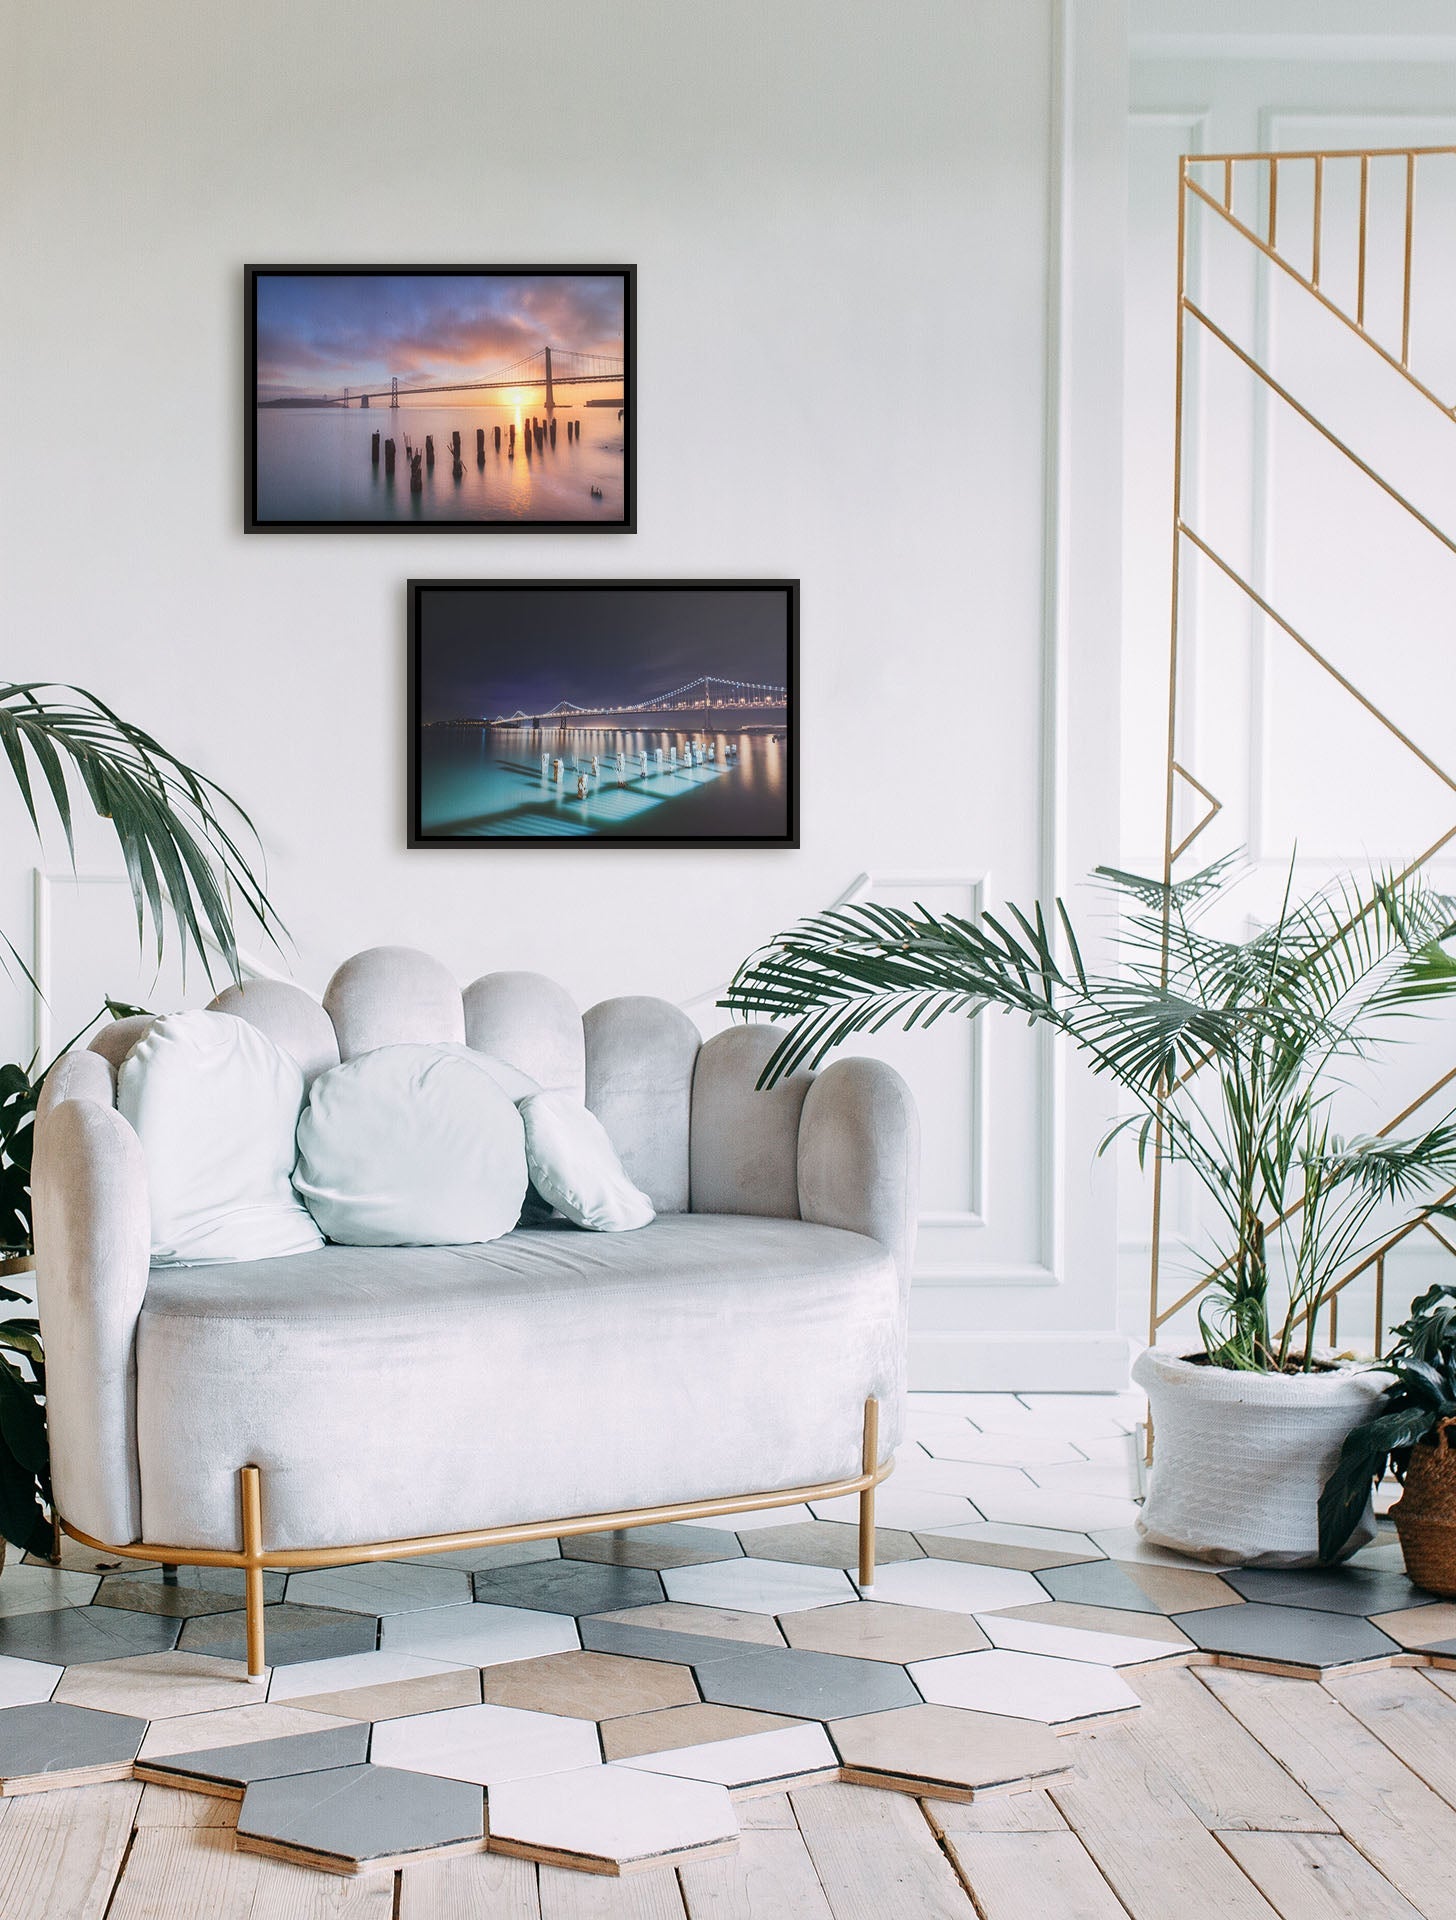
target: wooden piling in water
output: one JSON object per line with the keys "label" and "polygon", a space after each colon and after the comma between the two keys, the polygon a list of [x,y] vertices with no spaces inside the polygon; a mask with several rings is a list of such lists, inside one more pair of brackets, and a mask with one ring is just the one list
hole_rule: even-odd
{"label": "wooden piling in water", "polygon": [[461,457],[461,435],[459,430],[453,430],[451,438],[451,447],[454,458],[458,462]]}
{"label": "wooden piling in water", "polygon": [[483,466],[485,458],[485,431],[483,427],[479,427],[476,432],[477,448],[477,463]]}
{"label": "wooden piling in water", "polygon": [[371,456],[372,464],[377,467],[380,461],[380,446],[381,436],[379,431],[375,431],[371,438]]}
{"label": "wooden piling in water", "polygon": [[496,424],[494,431],[494,446],[497,453],[500,451],[502,438],[500,425]]}
{"label": "wooden piling in water", "polygon": [[433,468],[435,461],[435,451],[432,435],[426,435],[425,452],[428,467]]}
{"label": "wooden piling in water", "polygon": [[392,437],[385,441],[385,466],[386,474],[392,477],[395,469],[396,453],[396,445]]}
{"label": "wooden piling in water", "polygon": [[421,494],[423,486],[422,463],[423,456],[417,451],[411,456],[410,467],[411,471],[410,488],[412,494]]}
{"label": "wooden piling in water", "polygon": [[557,436],[557,425],[554,417],[550,420],[549,435],[551,446],[555,448]]}

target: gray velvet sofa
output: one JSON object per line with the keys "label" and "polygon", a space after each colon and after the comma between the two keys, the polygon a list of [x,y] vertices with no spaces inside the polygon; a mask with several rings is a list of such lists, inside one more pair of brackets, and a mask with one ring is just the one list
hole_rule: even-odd
{"label": "gray velvet sofa", "polygon": [[114,1106],[115,1071],[144,1023],[119,1021],[52,1070],[38,1116],[33,1175],[38,1297],[48,1361],[48,1414],[58,1515],[74,1536],[145,1559],[246,1569],[252,1670],[262,1670],[262,1568],[357,1561],[786,1503],[823,1490],[861,1494],[862,1585],[873,1581],[873,1490],[901,1433],[907,1295],[916,1219],[919,1129],[903,1080],[880,1061],[850,1058],[759,1092],[754,1083],[776,1040],[772,1027],[737,1027],[705,1041],[681,1011],[654,998],[614,998],[581,1015],[562,988],[537,974],[494,972],[461,990],[438,962],[406,948],[374,948],[343,963],[319,1004],[297,988],[267,981],[227,989],[213,1006],[252,1022],[298,1059],[307,1077],[369,1049],[397,1042],[458,1041],[505,1058],[545,1087],[585,1097],[659,1217],[635,1233],[593,1234],[553,1224],[480,1245],[437,1248],[341,1247],[256,1263],[149,1269],[148,1179],[139,1141]]}

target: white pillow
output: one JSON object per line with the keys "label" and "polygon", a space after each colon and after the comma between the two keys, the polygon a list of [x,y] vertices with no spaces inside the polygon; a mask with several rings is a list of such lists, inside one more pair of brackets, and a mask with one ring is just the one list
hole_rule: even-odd
{"label": "white pillow", "polygon": [[295,1157],[295,1129],[305,1093],[300,1065],[257,1028],[234,1016],[209,1010],[159,1016],[123,1061],[118,1074],[117,1107],[141,1140],[146,1160],[151,1214],[152,1259],[166,1265],[261,1259],[315,1250],[322,1245],[320,1233],[289,1184]]}
{"label": "white pillow", "polygon": [[536,1092],[517,1103],[525,1128],[526,1156],[532,1183],[540,1195],[575,1225],[597,1231],[630,1231],[647,1225],[656,1217],[650,1200],[628,1178],[602,1124],[587,1108],[563,1093]]}
{"label": "white pillow", "polygon": [[298,1163],[293,1181],[314,1219],[330,1240],[349,1245],[451,1245],[490,1241],[512,1230],[519,1217],[527,1183],[523,1126],[512,1099],[495,1075],[502,1064],[457,1045],[401,1044],[372,1050],[324,1073],[315,1080],[298,1127]]}

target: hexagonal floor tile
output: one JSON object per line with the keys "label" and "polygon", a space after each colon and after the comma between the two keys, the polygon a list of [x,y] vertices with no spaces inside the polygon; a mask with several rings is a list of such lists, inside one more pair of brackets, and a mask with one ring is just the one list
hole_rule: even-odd
{"label": "hexagonal floor tile", "polygon": [[327,1731],[341,1725],[341,1718],[290,1706],[263,1703],[152,1720],[138,1756],[144,1760],[160,1755],[178,1755],[313,1732]]}
{"label": "hexagonal floor tile", "polygon": [[[201,1595],[202,1603],[189,1610],[197,1612],[223,1611],[240,1606],[245,1594],[245,1575],[241,1569],[180,1566],[170,1569],[171,1579],[162,1567],[135,1567],[126,1562],[121,1572],[105,1577],[96,1597],[99,1602],[119,1586],[158,1589],[179,1602],[183,1594]],[[265,1603],[272,1604],[283,1600],[287,1575],[278,1570],[265,1570],[263,1575]],[[152,1607],[136,1609],[162,1612],[182,1610],[160,1602]]]}
{"label": "hexagonal floor tile", "polygon": [[378,1764],[491,1786],[506,1780],[570,1771],[599,1764],[601,1755],[595,1726],[591,1721],[491,1704],[476,1705],[393,1719],[374,1728],[370,1757]]}
{"label": "hexagonal floor tile", "polygon": [[425,1657],[391,1648],[279,1668],[273,1672],[267,1695],[271,1702],[294,1700],[301,1697],[408,1682],[431,1675],[471,1669],[473,1661]]}
{"label": "hexagonal floor tile", "polygon": [[49,1700],[64,1672],[63,1667],[25,1659],[0,1658],[0,1707],[34,1704]]}
{"label": "hexagonal floor tile", "polygon": [[928,1436],[923,1443],[928,1453],[935,1458],[985,1465],[1017,1468],[1077,1462],[1087,1458],[1070,1439],[1056,1433],[1037,1430],[1024,1433],[984,1433],[969,1426],[963,1431],[948,1431]]}
{"label": "hexagonal floor tile", "polygon": [[127,1779],[147,1728],[145,1719],[50,1702],[0,1708],[0,1789],[6,1796],[42,1789],[78,1786]]}
{"label": "hexagonal floor tile", "polygon": [[876,1576],[875,1601],[897,1603],[966,1614],[994,1611],[1006,1607],[1036,1604],[1047,1600],[1046,1590],[1029,1573],[978,1564],[928,1559],[889,1566]]}
{"label": "hexagonal floor tile", "polygon": [[319,1714],[379,1722],[461,1706],[480,1704],[480,1669],[461,1667],[422,1673],[415,1677],[298,1696],[297,1706]]}
{"label": "hexagonal floor tile", "polygon": [[25,1613],[0,1619],[0,1656],[33,1660],[61,1666],[114,1660],[129,1656],[168,1651],[177,1645],[181,1624],[178,1620],[106,1607],[69,1607]]}
{"label": "hexagonal floor tile", "polygon": [[267,1676],[250,1681],[245,1664],[204,1654],[161,1652],[98,1661],[69,1667],[57,1687],[55,1697],[62,1702],[152,1719],[159,1719],[263,1703],[267,1694]]}
{"label": "hexagonal floor tile", "polygon": [[[754,1557],[783,1562],[849,1570],[858,1568],[858,1528],[843,1522],[815,1521],[783,1527],[757,1530],[745,1540],[745,1552]],[[923,1557],[924,1551],[911,1533],[888,1528],[876,1528],[876,1560],[881,1564]]]}
{"label": "hexagonal floor tile", "polygon": [[1122,1562],[1109,1560],[1047,1570],[1038,1577],[1056,1601],[1117,1608],[1121,1610],[1157,1614],[1238,1603],[1239,1594],[1215,1572],[1161,1566],[1150,1562]]}
{"label": "hexagonal floor tile", "polygon": [[857,1598],[854,1587],[843,1570],[753,1558],[670,1570],[662,1576],[670,1600],[780,1616],[786,1613],[840,1602],[851,1603]]}
{"label": "hexagonal floor tile", "polygon": [[560,1557],[560,1544],[555,1538],[453,1550],[437,1555],[412,1557],[410,1564],[456,1568],[473,1572]]}
{"label": "hexagonal floor tile", "polygon": [[888,1663],[793,1649],[745,1648],[738,1658],[695,1669],[704,1698],[714,1703],[782,1713],[798,1718],[826,1720],[916,1703],[916,1692],[903,1668]]}
{"label": "hexagonal floor tile", "polygon": [[726,1791],[720,1786],[641,1771],[627,1766],[606,1766],[553,1776],[506,1783],[492,1790],[490,1850],[610,1874],[657,1866],[671,1866],[731,1851],[737,1844],[738,1824]]}
{"label": "hexagonal floor tile", "polygon": [[655,1570],[721,1560],[743,1551],[736,1536],[715,1528],[698,1528],[686,1523],[672,1523],[562,1538],[562,1558]]}
{"label": "hexagonal floor tile", "polygon": [[1248,1601],[1276,1605],[1284,1605],[1362,1616],[1416,1606],[1431,1598],[1401,1573],[1343,1567],[1300,1569],[1235,1569],[1222,1576],[1228,1586]]}
{"label": "hexagonal floor tile", "polygon": [[1028,1485],[1023,1487],[979,1491],[976,1500],[982,1518],[989,1520],[1093,1533],[1098,1530],[1133,1526],[1142,1510],[1131,1497],[1087,1493],[1071,1489],[1061,1492]]}
{"label": "hexagonal floor tile", "polygon": [[629,1626],[773,1645],[784,1645],[783,1635],[772,1616],[678,1602],[662,1602],[643,1607],[618,1611],[595,1616],[597,1620]]}
{"label": "hexagonal floor tile", "polygon": [[589,1561],[564,1559],[495,1569],[474,1576],[476,1599],[481,1602],[576,1616],[649,1604],[665,1597],[657,1572],[643,1568],[598,1564]]}
{"label": "hexagonal floor tile", "polygon": [[908,1671],[928,1703],[966,1708],[973,1711],[1058,1725],[1082,1719],[1137,1710],[1139,1697],[1108,1667],[1041,1655],[995,1650],[918,1663]]}
{"label": "hexagonal floor tile", "polygon": [[997,1566],[1029,1572],[1102,1559],[1101,1552],[1086,1535],[1060,1530],[1019,1526],[1012,1523],[979,1521],[933,1531],[920,1531],[916,1536],[928,1557]]}
{"label": "hexagonal floor tile", "polygon": [[1175,1624],[1201,1649],[1268,1665],[1313,1673],[1340,1666],[1385,1658],[1401,1652],[1396,1642],[1364,1619],[1342,1612],[1250,1601],[1243,1604],[1173,1615]]}
{"label": "hexagonal floor tile", "polygon": [[321,1730],[200,1750],[154,1754],[136,1762],[136,1777],[162,1784],[240,1800],[251,1782],[341,1768],[364,1762],[369,1755],[370,1725],[346,1722]]}
{"label": "hexagonal floor tile", "polygon": [[696,1702],[698,1695],[691,1673],[685,1665],[594,1651],[569,1651],[486,1669],[482,1675],[483,1699],[495,1704],[592,1721]]}
{"label": "hexagonal floor tile", "polygon": [[605,1616],[589,1616],[580,1621],[582,1644],[590,1650],[615,1653],[630,1657],[673,1662],[701,1671],[707,1666],[736,1659],[749,1650],[783,1651],[782,1640],[763,1646],[721,1636],[642,1627],[613,1620]]}
{"label": "hexagonal floor tile", "polygon": [[428,1608],[468,1604],[472,1598],[471,1575],[466,1571],[400,1563],[366,1564],[292,1574],[288,1579],[287,1598],[296,1604],[358,1612],[376,1617]]}
{"label": "hexagonal floor tile", "polygon": [[1044,1724],[941,1705],[924,1704],[832,1722],[828,1730],[844,1764],[844,1778],[854,1783],[963,1802],[984,1794],[1047,1784],[1070,1777],[1069,1750]]}
{"label": "hexagonal floor tile", "polygon": [[785,1507],[754,1509],[735,1513],[699,1517],[692,1521],[672,1523],[686,1527],[700,1527],[737,1533],[741,1535],[765,1526],[774,1526],[812,1519],[809,1507],[800,1503]]}
{"label": "hexagonal floor tile", "polygon": [[672,1749],[682,1749],[801,1723],[782,1715],[699,1702],[676,1707],[618,1717],[602,1723],[599,1729],[604,1755],[609,1762]]}
{"label": "hexagonal floor tile", "polygon": [[807,1785],[839,1777],[839,1759],[820,1723],[807,1722],[710,1742],[687,1748],[654,1752],[612,1763],[658,1774],[715,1783],[742,1797],[781,1790],[786,1784]]}
{"label": "hexagonal floor tile", "polygon": [[791,1647],[901,1664],[984,1648],[991,1643],[969,1615],[877,1601],[797,1613],[784,1617],[784,1631]]}
{"label": "hexagonal floor tile", "polygon": [[[876,1525],[915,1533],[975,1521],[983,1517],[968,1498],[939,1492],[923,1492],[911,1487],[896,1488],[892,1479],[878,1490],[876,1500]],[[812,1503],[813,1518],[857,1525],[858,1495],[846,1495]]]}
{"label": "hexagonal floor tile", "polygon": [[1403,1647],[1415,1649],[1441,1644],[1456,1637],[1456,1603],[1429,1602],[1425,1604],[1370,1616],[1372,1625],[1386,1633]]}
{"label": "hexagonal floor tile", "polygon": [[0,1583],[0,1618],[53,1609],[84,1606],[91,1600],[99,1584],[98,1578],[90,1574],[22,1564],[9,1564]]}
{"label": "hexagonal floor tile", "polygon": [[979,1622],[993,1647],[1038,1653],[1116,1667],[1137,1665],[1180,1656],[1190,1651],[1193,1643],[1161,1616],[1050,1602],[1046,1605],[987,1614]]}
{"label": "hexagonal floor tile", "polygon": [[[95,1605],[178,1619],[235,1611],[239,1603],[235,1595],[194,1585],[168,1584],[161,1581],[117,1575],[103,1578],[95,1598]],[[282,1595],[282,1581],[279,1577],[272,1597],[279,1600]]]}
{"label": "hexagonal floor tile", "polygon": [[421,1853],[484,1851],[485,1797],[479,1786],[419,1773],[365,1764],[254,1782],[248,1786],[240,1809],[236,1843],[240,1851],[261,1853],[335,1872],[352,1873],[362,1866],[384,1869],[404,1865]]}
{"label": "hexagonal floor tile", "polygon": [[[277,1667],[372,1650],[376,1644],[378,1623],[374,1616],[284,1602],[264,1609],[265,1655],[269,1666]],[[195,1617],[184,1622],[177,1645],[180,1650],[209,1653],[230,1660],[247,1660],[246,1615],[240,1611]]]}
{"label": "hexagonal floor tile", "polygon": [[518,1607],[478,1603],[468,1607],[435,1609],[384,1618],[380,1630],[382,1650],[420,1654],[440,1661],[467,1663],[483,1667],[573,1649],[580,1644],[575,1620],[571,1616]]}

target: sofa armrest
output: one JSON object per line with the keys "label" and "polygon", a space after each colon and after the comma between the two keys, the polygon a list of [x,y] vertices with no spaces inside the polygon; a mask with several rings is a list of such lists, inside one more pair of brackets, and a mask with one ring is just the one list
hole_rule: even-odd
{"label": "sofa armrest", "polygon": [[131,1128],[111,1103],[112,1069],[98,1054],[68,1055],[52,1069],[37,1114],[32,1183],[38,1305],[46,1354],[47,1414],[55,1495],[62,1517],[86,1533],[109,1544],[128,1544],[142,1537],[135,1401],[137,1324],[148,1279],[150,1239],[149,1201],[142,1147]]}
{"label": "sofa armrest", "polygon": [[859,1232],[881,1242],[894,1256],[903,1292],[908,1295],[917,1226],[920,1153],[919,1120],[913,1096],[903,1078],[887,1064],[870,1058],[856,1057],[837,1060],[816,1076],[804,1101],[798,1133],[799,1212],[804,1220]]}

